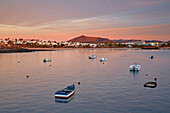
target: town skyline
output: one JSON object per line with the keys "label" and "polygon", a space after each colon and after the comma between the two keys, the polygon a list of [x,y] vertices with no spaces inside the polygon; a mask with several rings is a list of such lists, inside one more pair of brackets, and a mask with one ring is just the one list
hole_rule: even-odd
{"label": "town skyline", "polygon": [[38,1],[32,0],[27,1],[13,0],[0,0],[0,13],[1,17],[0,22],[0,38],[9,38],[13,39],[17,38],[30,39],[53,40],[62,41],[66,41],[81,35],[108,38],[111,40],[125,39],[148,40],[160,40],[165,41],[170,40],[170,16],[169,14],[170,10],[169,6],[170,2],[169,0],[133,0],[129,1],[119,0],[92,0],[94,1],[86,0],[81,1],[79,0],[63,0],[61,1],[57,0],[53,0],[49,1],[45,0]]}
{"label": "town skyline", "polygon": [[[17,38],[3,37],[5,38],[0,37],[0,40],[19,40],[17,41],[21,40],[30,41],[32,40],[37,41],[49,41],[64,42],[74,42],[76,41],[70,41],[76,39],[76,38],[85,37],[94,38],[95,41],[95,38],[99,38],[108,40],[113,42],[116,41],[125,41],[123,42],[130,41],[158,41],[165,42],[169,42],[170,40],[166,40],[156,39],[111,39],[108,37],[107,39],[106,37],[94,36],[80,35],[76,37],[71,38],[73,39],[62,40],[58,41],[60,40],[51,39],[53,40],[48,39],[44,39],[44,40],[40,38],[33,38],[29,37],[31,38],[27,38],[17,37],[19,38],[15,37]],[[83,38],[82,41],[84,40],[85,42],[86,38],[85,41]],[[75,42],[79,42],[80,41],[78,41]],[[93,43],[98,43],[96,42],[95,42]]]}

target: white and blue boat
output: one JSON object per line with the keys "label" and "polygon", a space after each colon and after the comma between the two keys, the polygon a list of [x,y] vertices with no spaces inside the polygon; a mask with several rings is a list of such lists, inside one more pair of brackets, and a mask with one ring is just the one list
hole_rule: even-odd
{"label": "white and blue boat", "polygon": [[141,65],[135,63],[134,65],[130,65],[129,69],[131,70],[129,71],[139,71],[141,67]]}
{"label": "white and blue boat", "polygon": [[89,59],[96,59],[98,57],[96,55],[93,55],[89,56]]}
{"label": "white and blue boat", "polygon": [[47,58],[49,59],[44,59],[43,62],[51,62],[51,58]]}
{"label": "white and blue boat", "polygon": [[98,61],[102,62],[107,60],[107,58],[105,57],[103,58],[102,58]]}
{"label": "white and blue boat", "polygon": [[62,99],[68,99],[74,95],[75,91],[75,85],[73,84],[74,85],[67,86],[67,87],[56,92],[55,93],[55,98]]}

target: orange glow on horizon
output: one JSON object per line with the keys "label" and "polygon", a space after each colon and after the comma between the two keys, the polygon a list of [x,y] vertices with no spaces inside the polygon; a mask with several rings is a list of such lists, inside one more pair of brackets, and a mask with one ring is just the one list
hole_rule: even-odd
{"label": "orange glow on horizon", "polygon": [[56,32],[42,33],[40,32],[36,34],[35,33],[31,34],[27,33],[28,34],[16,35],[17,34],[11,35],[0,35],[0,38],[4,38],[2,39],[9,38],[13,39],[15,38],[32,39],[49,40],[63,41],[67,41],[68,40],[76,37],[82,35],[84,35],[98,37],[108,38],[112,40],[115,39],[132,39],[149,40],[170,40],[170,35],[169,31],[170,27],[170,24],[160,24],[158,25],[154,25],[131,27],[117,28],[107,29],[103,29],[86,31],[68,32],[62,32],[58,33]]}

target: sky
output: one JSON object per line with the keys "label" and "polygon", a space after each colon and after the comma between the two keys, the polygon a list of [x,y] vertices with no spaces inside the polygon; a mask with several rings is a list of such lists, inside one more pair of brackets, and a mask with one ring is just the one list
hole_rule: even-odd
{"label": "sky", "polygon": [[74,38],[81,35],[94,36],[112,39],[130,39],[153,40],[170,40],[170,0],[0,0],[0,38],[13,38],[36,39],[48,40],[65,41]]}

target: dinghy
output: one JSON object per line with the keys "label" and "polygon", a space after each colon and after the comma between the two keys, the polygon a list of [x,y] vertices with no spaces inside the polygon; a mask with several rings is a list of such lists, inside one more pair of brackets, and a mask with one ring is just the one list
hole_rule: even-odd
{"label": "dinghy", "polygon": [[151,56],[148,58],[153,59],[155,58],[155,56]]}
{"label": "dinghy", "polygon": [[43,62],[51,62],[51,58],[47,58],[49,59],[44,59]]}
{"label": "dinghy", "polygon": [[102,58],[98,61],[102,62],[107,60],[107,58],[105,57],[103,58]]}
{"label": "dinghy", "polygon": [[129,71],[139,71],[141,67],[141,65],[135,63],[134,65],[130,65],[129,69],[131,70]]}
{"label": "dinghy", "polygon": [[55,98],[63,99],[67,99],[73,96],[75,92],[75,85],[73,84],[74,85],[67,86],[67,88],[62,89],[56,92],[55,94]]}
{"label": "dinghy", "polygon": [[155,88],[157,85],[157,83],[155,82],[148,82],[144,84],[144,87]]}
{"label": "dinghy", "polygon": [[89,56],[89,59],[96,59],[98,57],[96,55],[93,55]]}

